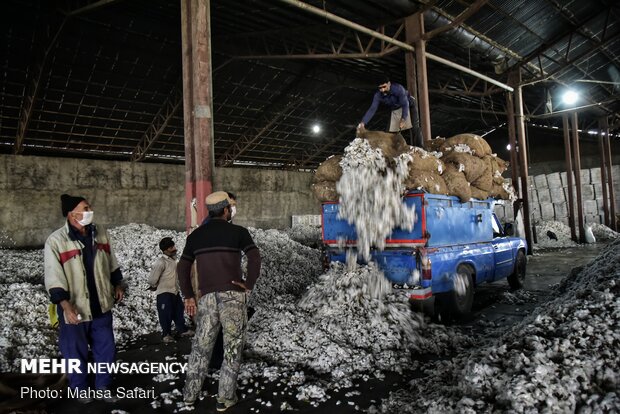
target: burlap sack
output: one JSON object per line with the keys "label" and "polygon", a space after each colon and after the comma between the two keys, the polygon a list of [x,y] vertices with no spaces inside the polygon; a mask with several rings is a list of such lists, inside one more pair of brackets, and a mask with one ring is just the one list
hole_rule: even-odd
{"label": "burlap sack", "polygon": [[435,172],[441,174],[444,168],[444,163],[438,158],[432,155],[428,152],[421,148],[417,147],[410,147],[408,154],[412,157],[412,161],[408,165],[410,170],[413,169],[420,171],[424,171]]}
{"label": "burlap sack", "polygon": [[493,184],[495,184],[502,185],[504,182],[504,178],[500,175],[494,175],[492,179]]}
{"label": "burlap sack", "polygon": [[372,131],[363,129],[361,130],[357,130],[356,136],[359,138],[364,138],[368,141],[372,148],[379,148],[387,159],[395,158],[409,150],[409,147],[403,137],[400,133],[391,133],[380,131]]}
{"label": "burlap sack", "polygon": [[313,182],[318,183],[324,181],[330,181],[337,182],[341,177],[343,172],[341,167],[339,164],[342,159],[342,155],[335,155],[330,157],[321,163],[317,169],[315,174],[313,178]]}
{"label": "burlap sack", "polygon": [[493,178],[490,167],[487,167],[479,177],[475,180],[471,182],[471,185],[476,187],[486,192],[491,191],[493,183]]}
{"label": "burlap sack", "polygon": [[[504,180],[501,174],[507,169],[509,163],[503,160],[495,155],[484,156],[483,160],[487,163],[490,170],[492,184],[493,183],[500,185],[504,184]],[[486,191],[490,191],[490,184],[485,180],[481,185],[477,185],[472,182],[472,185],[475,185],[486,190]]]}
{"label": "burlap sack", "polygon": [[492,153],[492,151],[488,143],[481,137],[474,134],[460,134],[447,139],[446,139],[442,146],[440,147],[442,152],[445,154],[452,151],[455,146],[461,144],[467,145],[472,151],[474,155],[481,158]]}
{"label": "burlap sack", "polygon": [[336,182],[330,181],[323,181],[312,184],[312,190],[315,196],[320,202],[333,201],[338,201],[339,196],[336,190]]}
{"label": "burlap sack", "polygon": [[442,175],[448,189],[448,194],[456,196],[460,198],[461,202],[465,202],[470,200],[471,196],[470,184],[466,179],[463,172],[459,172],[457,168],[452,164],[447,164],[444,172]]}
{"label": "burlap sack", "polygon": [[406,179],[404,184],[407,190],[423,190],[429,193],[447,195],[448,193],[448,189],[444,180],[441,175],[436,172],[410,169],[408,178]]}
{"label": "burlap sack", "polygon": [[485,200],[490,197],[489,196],[489,192],[488,191],[484,191],[472,185],[470,187],[472,198],[473,198],[481,200]]}
{"label": "burlap sack", "polygon": [[510,195],[503,186],[504,185],[493,183],[492,189],[489,193],[490,196],[497,199],[509,200],[510,199]]}
{"label": "burlap sack", "polygon": [[492,168],[493,172],[498,171],[499,171],[500,174],[506,171],[509,165],[509,162],[503,160],[497,156],[495,155],[488,155],[484,157],[484,160],[488,162]]}
{"label": "burlap sack", "polygon": [[[452,151],[442,156],[442,161],[445,163],[451,163],[459,170],[465,173],[466,179],[471,183],[478,179],[485,171],[490,169],[487,162],[482,159],[466,153]],[[464,168],[460,168],[461,164]]]}
{"label": "burlap sack", "polygon": [[446,139],[442,137],[437,137],[437,138],[429,140],[424,142],[424,148],[426,151],[433,152],[441,152],[441,148],[444,143],[445,143]]}

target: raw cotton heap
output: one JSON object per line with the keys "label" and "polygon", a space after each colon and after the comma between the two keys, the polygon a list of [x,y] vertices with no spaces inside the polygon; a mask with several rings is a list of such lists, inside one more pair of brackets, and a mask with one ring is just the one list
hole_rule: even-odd
{"label": "raw cotton heap", "polygon": [[620,354],[618,350],[620,342],[620,239],[605,248],[598,257],[579,271],[575,271],[562,281],[553,295],[556,299],[541,306],[502,337],[484,346],[472,347],[471,351],[451,360],[437,363],[427,369],[428,378],[412,381],[410,390],[400,390],[369,412],[402,413],[433,412],[458,412],[462,413],[499,412],[620,412]]}
{"label": "raw cotton heap", "polygon": [[345,149],[345,155],[341,162],[343,173],[337,184],[337,190],[340,195],[339,217],[354,225],[357,233],[357,253],[366,261],[370,260],[370,247],[374,246],[382,251],[385,246],[385,240],[394,228],[399,227],[411,231],[416,219],[415,208],[403,205],[402,197],[405,189],[403,184],[408,175],[408,169],[407,165],[411,158],[408,154],[402,154],[390,161],[386,160],[383,153],[380,149],[373,149],[366,139],[355,138]]}
{"label": "raw cotton heap", "polygon": [[317,248],[321,245],[322,241],[322,230],[320,225],[301,224],[294,227],[284,229],[283,232],[287,234],[291,239],[308,247]]}
{"label": "raw cotton heap", "polygon": [[160,239],[171,236],[180,255],[185,245],[186,233],[172,230],[164,230],[143,224],[132,223],[127,225],[117,227],[109,230],[111,241],[123,274],[124,279],[127,286],[126,296],[123,301],[113,308],[115,336],[117,343],[121,344],[145,334],[160,331],[157,315],[154,292],[147,290],[148,285],[147,280],[153,263],[162,253],[158,246]]}
{"label": "raw cotton heap", "polygon": [[[3,249],[3,263],[0,269],[0,365],[0,371],[19,370],[20,358],[49,358],[58,356],[57,339],[57,330],[51,328],[48,315],[49,296],[44,287],[43,250],[23,251]],[[184,232],[157,229],[143,224],[130,224],[109,230],[112,244],[128,287],[124,300],[113,309],[115,338],[120,349],[128,342],[142,335],[159,331],[154,292],[146,290],[148,276],[152,264],[161,253],[157,245],[163,237],[172,237],[179,252],[183,251],[186,236]],[[273,294],[288,294],[301,295],[309,284],[316,280],[321,271],[320,254],[318,250],[308,248],[293,241],[285,234],[275,230],[266,231],[250,229],[255,242],[259,247],[263,256],[263,264],[260,278],[251,299],[252,304],[259,306],[262,301],[271,302]]]}
{"label": "raw cotton heap", "polygon": [[[501,174],[507,169],[508,163],[491,153],[491,148],[483,138],[473,134],[460,134],[447,139],[439,138],[430,141],[426,150],[421,148],[407,146],[401,135],[381,132],[380,131],[358,131],[357,137],[366,139],[373,148],[380,148],[387,161],[406,153],[412,156],[408,166],[409,172],[405,182],[405,187],[410,190],[420,190],[431,193],[457,196],[463,201],[467,201],[471,198],[483,199],[492,198],[514,200],[514,190],[509,182],[505,181]],[[340,193],[335,187],[343,172],[339,167],[342,156],[332,156],[319,166],[314,178],[313,190],[316,197],[321,201],[337,201]]]}
{"label": "raw cotton heap", "polygon": [[249,304],[253,307],[260,307],[273,303],[275,297],[279,295],[291,295],[298,298],[311,283],[315,282],[322,271],[322,266],[320,258],[320,251],[303,245],[293,240],[286,234],[277,230],[265,230],[249,228],[251,235],[261,254],[261,274],[250,296]]}
{"label": "raw cotton heap", "polygon": [[248,350],[257,357],[275,362],[282,366],[300,369],[310,369],[319,373],[331,373],[333,380],[358,373],[370,373],[380,370],[400,371],[412,367],[411,351],[441,353],[467,343],[468,339],[454,332],[448,332],[444,326],[426,325],[421,315],[411,312],[406,294],[393,290],[391,285],[373,263],[350,270],[342,263],[333,263],[331,269],[319,278],[317,283],[309,287],[307,292],[297,304],[286,297],[272,298],[271,306],[264,306],[250,319],[247,342]]}

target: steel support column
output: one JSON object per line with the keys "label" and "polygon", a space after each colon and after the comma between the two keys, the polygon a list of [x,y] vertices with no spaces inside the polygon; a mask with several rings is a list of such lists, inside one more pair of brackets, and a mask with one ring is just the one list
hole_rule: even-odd
{"label": "steel support column", "polygon": [[420,127],[424,142],[429,142],[432,136],[431,132],[430,107],[429,98],[427,68],[426,61],[425,40],[423,39],[424,31],[424,18],[422,13],[417,13],[406,18],[405,25],[407,36],[413,36],[415,47],[415,54],[417,89],[418,101],[417,99],[420,117]]}
{"label": "steel support column", "polygon": [[584,216],[582,196],[581,177],[580,150],[579,146],[578,125],[578,116],[576,112],[574,112],[572,118],[572,135],[573,157],[573,166],[575,181],[576,194],[578,229],[579,227],[579,242],[584,244],[585,240]]}
{"label": "steel support column", "polygon": [[[406,84],[407,89],[410,93],[416,100],[416,102],[419,102],[419,99],[417,91],[416,76],[416,61],[415,56],[413,51],[405,51]],[[405,19],[405,39],[408,44],[414,44],[415,38],[413,31],[411,29],[412,24],[408,22],[413,18],[410,16]]]}
{"label": "steel support column", "polygon": [[[518,191],[518,180],[519,174],[517,152],[516,133],[516,129],[514,107],[514,92],[506,92],[506,101],[507,123],[510,148],[512,149],[509,151],[510,157],[511,177],[513,188]],[[508,76],[508,83],[515,86],[518,82],[518,73],[512,71]],[[518,212],[514,211],[515,215]]]}
{"label": "steel support column", "polygon": [[611,228],[610,213],[610,209],[608,197],[607,176],[607,168],[606,163],[607,159],[606,154],[606,147],[604,139],[604,129],[603,120],[599,118],[599,127],[598,131],[599,145],[601,161],[600,172],[603,197],[603,224]]}
{"label": "steel support column", "polygon": [[565,165],[567,178],[567,182],[569,225],[571,233],[571,238],[573,241],[577,241],[575,222],[574,196],[573,173],[571,149],[570,132],[568,117],[566,114],[562,116],[563,122],[564,143],[565,149]]}
{"label": "steel support column", "polygon": [[616,231],[620,231],[620,224],[617,219],[616,213],[617,215],[615,192],[612,171],[611,146],[610,141],[610,131],[607,117],[602,120],[605,133],[605,137],[604,141],[605,145],[606,167],[607,167],[606,174],[609,192],[610,208],[610,214],[611,224],[610,228]]}
{"label": "steel support column", "polygon": [[[210,30],[210,0],[181,0],[182,43],[184,124],[185,141],[186,199],[186,226],[188,230],[194,225],[198,224],[207,214],[205,204],[205,197],[212,192],[214,158],[213,152],[212,87],[211,71],[212,71]],[[191,211],[194,201],[196,209],[195,214]]]}
{"label": "steel support column", "polygon": [[[515,96],[516,114],[516,122],[518,137],[518,150],[521,187],[521,197],[523,200],[523,206],[524,210],[523,215],[526,239],[528,250],[528,254],[532,255],[532,240],[531,221],[529,199],[528,167],[527,151],[525,133],[525,123],[523,109],[522,87],[520,85],[516,90]],[[520,72],[518,76],[520,84]]]}

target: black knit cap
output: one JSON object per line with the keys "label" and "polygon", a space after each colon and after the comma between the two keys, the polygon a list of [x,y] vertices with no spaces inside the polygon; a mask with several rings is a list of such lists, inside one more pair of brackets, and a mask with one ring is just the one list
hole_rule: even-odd
{"label": "black knit cap", "polygon": [[67,194],[61,194],[61,205],[63,217],[66,217],[68,213],[72,211],[79,203],[85,200],[85,198],[78,196],[71,196]]}
{"label": "black knit cap", "polygon": [[389,73],[384,73],[380,75],[377,78],[379,82],[378,85],[382,85],[387,83],[390,82],[390,77]]}
{"label": "black knit cap", "polygon": [[175,244],[171,237],[164,237],[164,238],[160,240],[159,245],[160,250],[164,251],[169,248],[175,245]]}

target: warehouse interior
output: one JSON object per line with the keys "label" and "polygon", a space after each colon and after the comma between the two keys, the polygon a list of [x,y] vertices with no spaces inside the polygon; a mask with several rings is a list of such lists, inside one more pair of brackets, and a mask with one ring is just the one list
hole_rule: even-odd
{"label": "warehouse interior", "polygon": [[[216,189],[235,192],[241,205],[235,223],[252,228],[275,246],[274,229],[288,232],[298,217],[317,218],[322,206],[311,190],[315,170],[330,156],[342,153],[355,137],[357,128],[383,75],[406,87],[416,100],[424,142],[468,132],[483,137],[497,156],[511,163],[503,177],[513,185],[524,208],[527,244],[563,248],[583,266],[600,252],[594,248],[578,249],[585,241],[584,226],[601,225],[620,232],[620,6],[614,0],[238,0],[8,0],[3,3],[0,92],[0,248],[17,256],[42,248],[48,235],[63,224],[59,198],[62,193],[86,196],[94,206],[99,222],[117,230],[128,251],[168,233],[179,238],[206,215],[202,199]],[[449,351],[470,344],[459,335],[523,320],[547,294],[546,279],[530,283],[532,293],[513,298],[496,290],[481,295],[492,302],[500,297],[499,312],[456,328],[459,334],[450,334]],[[427,412],[448,407],[428,402],[408,411],[399,403],[362,401],[342,408],[319,391],[296,389],[310,405],[293,408],[309,413],[327,406],[347,413],[374,407],[370,412]],[[600,376],[600,397],[590,399],[595,408],[610,409],[620,406],[616,365]],[[450,407],[458,412],[530,407],[487,401],[459,401]],[[314,258],[315,250],[292,254],[290,274],[321,272],[297,257]],[[154,252],[142,257],[128,255],[130,275],[138,279]],[[549,221],[574,227],[563,245],[541,238],[560,232]],[[37,264],[4,268],[3,275],[26,273],[25,280],[36,280]],[[495,207],[501,221],[515,221],[515,206],[510,202]],[[390,111],[379,110],[367,129],[384,131]],[[179,398],[172,393],[161,399],[161,412],[177,412],[163,400]],[[277,412],[265,398],[251,409]],[[149,233],[142,241],[129,240],[126,232]],[[555,275],[552,281],[567,292],[574,288]],[[293,385],[298,371],[278,371]],[[149,336],[146,350],[159,353],[158,343]],[[324,389],[348,389],[344,382],[330,382]],[[262,375],[264,366],[256,363],[249,379]],[[50,411],[71,412],[76,407],[60,404]],[[8,287],[2,295],[22,295],[19,287]],[[151,406],[134,406],[130,412],[150,412]],[[393,378],[404,389],[411,377]],[[563,253],[554,249],[555,264],[563,261]],[[259,315],[257,324],[269,325],[269,317]],[[564,99],[568,91],[578,94],[572,103]],[[613,253],[605,256],[609,264],[618,262]],[[403,137],[411,145],[414,137],[405,130]],[[530,260],[547,272],[535,254]],[[423,362],[415,360],[412,369],[424,369]],[[569,273],[569,262],[557,266]],[[443,338],[439,327],[432,338]],[[283,391],[270,384],[267,391]],[[618,307],[617,295],[609,301]]]}

